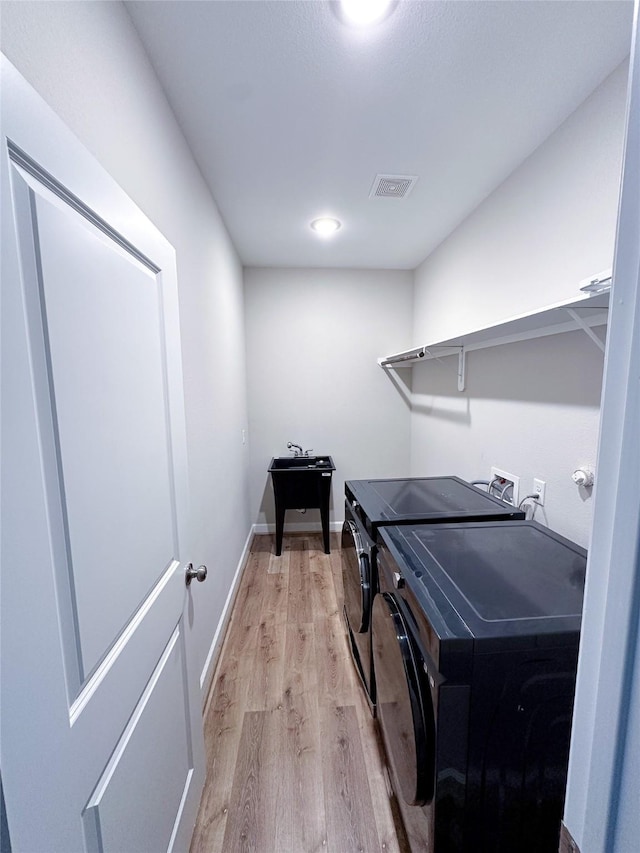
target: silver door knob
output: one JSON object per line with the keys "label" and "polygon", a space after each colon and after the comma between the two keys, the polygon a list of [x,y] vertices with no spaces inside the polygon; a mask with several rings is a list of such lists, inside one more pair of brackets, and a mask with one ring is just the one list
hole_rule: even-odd
{"label": "silver door knob", "polygon": [[207,568],[204,564],[195,569],[194,570],[193,564],[189,563],[186,568],[185,577],[185,582],[188,587],[194,578],[199,582],[204,582],[207,576]]}

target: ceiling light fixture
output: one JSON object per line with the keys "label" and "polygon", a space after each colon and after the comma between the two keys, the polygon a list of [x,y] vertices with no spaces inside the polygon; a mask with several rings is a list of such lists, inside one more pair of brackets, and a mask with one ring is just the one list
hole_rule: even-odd
{"label": "ceiling light fixture", "polygon": [[321,236],[328,236],[336,232],[341,226],[341,222],[334,218],[326,217],[322,217],[312,221],[309,226]]}
{"label": "ceiling light fixture", "polygon": [[391,0],[341,0],[341,7],[343,16],[347,22],[356,26],[367,26],[378,22],[384,17],[391,4]]}

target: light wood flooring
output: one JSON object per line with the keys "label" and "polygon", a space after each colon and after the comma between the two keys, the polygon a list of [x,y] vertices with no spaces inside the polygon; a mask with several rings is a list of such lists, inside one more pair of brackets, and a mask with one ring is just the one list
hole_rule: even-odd
{"label": "light wood flooring", "polygon": [[342,584],[338,535],[332,535],[331,555],[324,555],[320,536],[286,535],[282,556],[275,557],[272,536],[255,536],[238,593],[205,712],[205,738],[207,753],[207,778],[190,853],[309,853],[313,851],[406,853],[403,831],[396,828],[382,768],[380,744],[350,657],[341,615]]}

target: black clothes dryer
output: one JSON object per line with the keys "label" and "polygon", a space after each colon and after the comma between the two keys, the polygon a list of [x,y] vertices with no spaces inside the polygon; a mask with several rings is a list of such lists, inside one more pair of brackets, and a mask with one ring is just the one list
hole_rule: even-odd
{"label": "black clothes dryer", "polygon": [[505,520],[525,518],[524,513],[516,508],[454,476],[446,477],[356,480],[345,483],[345,519],[342,532],[342,568],[344,591],[344,614],[352,656],[372,711],[375,715],[375,681],[372,664],[370,626],[372,601],[377,589],[376,548],[379,527],[399,524]]}
{"label": "black clothes dryer", "polygon": [[397,526],[381,529],[378,555],[379,589],[372,608],[372,645],[377,694],[377,712],[392,779],[412,850],[446,853],[557,853],[566,781],[586,560],[585,550],[532,521],[509,521],[500,523]]}

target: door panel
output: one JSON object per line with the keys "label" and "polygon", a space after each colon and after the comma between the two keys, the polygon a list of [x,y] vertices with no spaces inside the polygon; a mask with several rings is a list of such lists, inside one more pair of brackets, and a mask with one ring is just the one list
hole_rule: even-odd
{"label": "door panel", "polygon": [[152,587],[176,556],[175,521],[171,498],[172,465],[166,401],[161,297],[156,275],[85,221],[72,209],[63,210],[42,197],[33,187],[42,311],[52,401],[56,415],[57,462],[61,477],[62,509],[67,537],[67,556],[82,681],[92,672]]}
{"label": "door panel", "polygon": [[[184,647],[181,634],[182,626],[178,626],[153,674],[100,779],[83,815],[89,850],[109,850],[142,853],[170,850],[175,817],[188,784],[192,769],[186,708]],[[181,732],[183,736],[176,738],[174,732]],[[144,798],[140,800],[139,791],[144,791]]]}
{"label": "door panel", "polygon": [[184,580],[189,544],[186,450],[175,257],[173,248],[3,58],[2,193],[2,484],[1,761],[9,830],[14,851],[74,851],[187,850],[204,778],[204,757],[198,675],[189,640],[194,610]]}

